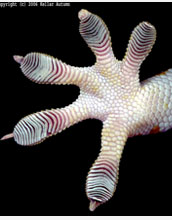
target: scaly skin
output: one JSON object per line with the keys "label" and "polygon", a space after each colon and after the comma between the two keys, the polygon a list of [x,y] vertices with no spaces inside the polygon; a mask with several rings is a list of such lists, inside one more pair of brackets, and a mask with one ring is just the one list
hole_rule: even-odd
{"label": "scaly skin", "polygon": [[44,54],[36,53],[32,53],[28,54],[24,57],[20,56],[14,56],[15,61],[20,63],[22,72],[31,80],[37,83],[64,84],[73,84],[80,87],[80,94],[77,100],[67,107],[60,109],[54,109],[35,113],[25,117],[15,126],[13,133],[5,136],[1,139],[7,139],[13,137],[18,144],[25,145],[34,145],[76,123],[89,118],[95,118],[101,120],[103,124],[101,144],[102,144],[101,152],[89,172],[86,183],[86,190],[87,196],[90,201],[90,210],[93,211],[96,207],[110,199],[115,191],[118,179],[118,175],[119,165],[124,146],[128,137],[136,135],[143,135],[167,130],[172,127],[172,96],[170,95],[172,91],[172,69],[162,73],[141,83],[139,81],[139,68],[142,63],[151,50],[156,38],[156,31],[154,27],[147,22],[142,22],[133,30],[124,59],[120,62],[114,56],[111,45],[111,39],[107,28],[102,19],[86,10],[79,11],[80,27],[80,33],[88,45],[96,56],[96,63],[91,67],[80,68],[71,66],[64,63],[59,60]]}

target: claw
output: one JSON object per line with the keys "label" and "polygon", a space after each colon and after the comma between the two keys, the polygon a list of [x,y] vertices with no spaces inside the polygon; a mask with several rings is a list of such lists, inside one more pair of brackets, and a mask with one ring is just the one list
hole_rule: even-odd
{"label": "claw", "polygon": [[91,211],[93,211],[102,203],[95,200],[91,200],[90,203],[89,210]]}
{"label": "claw", "polygon": [[15,137],[14,136],[13,133],[10,133],[10,134],[3,136],[0,140],[5,140],[11,138]]}
{"label": "claw", "polygon": [[16,62],[20,64],[21,64],[24,58],[22,57],[24,56],[14,55],[13,57]]}

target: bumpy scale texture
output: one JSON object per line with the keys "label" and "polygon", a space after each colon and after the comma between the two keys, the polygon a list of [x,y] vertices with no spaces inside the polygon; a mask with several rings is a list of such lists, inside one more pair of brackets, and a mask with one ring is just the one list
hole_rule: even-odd
{"label": "bumpy scale texture", "polygon": [[27,116],[18,122],[12,134],[5,135],[2,140],[13,137],[16,142],[21,145],[33,145],[39,143],[49,136],[57,134],[68,127],[83,120],[90,118],[95,118],[101,120],[103,124],[101,143],[102,147],[98,157],[89,171],[86,183],[86,190],[87,196],[90,201],[90,206],[89,208],[92,212],[96,207],[110,199],[115,191],[118,179],[118,175],[119,165],[124,146],[128,137],[165,131],[172,127],[172,68],[166,71],[141,83],[139,81],[139,68],[142,63],[151,50],[156,38],[156,30],[149,22],[141,22],[133,31],[131,35],[126,53],[122,61],[118,61],[115,57],[111,47],[111,40],[109,32],[104,22],[100,17],[85,10],[79,12],[80,25],[79,30],[81,35],[96,56],[96,63],[90,67],[81,68],[68,65],[59,60],[47,55],[39,53],[29,53],[25,57],[19,56],[14,56],[14,58],[21,66],[21,70],[27,78],[37,83],[56,84],[73,84],[80,87],[80,94],[77,100],[66,108],[48,110],[35,113]]}

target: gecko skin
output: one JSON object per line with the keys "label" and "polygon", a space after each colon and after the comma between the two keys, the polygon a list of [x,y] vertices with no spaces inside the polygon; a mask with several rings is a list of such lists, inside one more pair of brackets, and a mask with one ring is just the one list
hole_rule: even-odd
{"label": "gecko skin", "polygon": [[110,34],[104,22],[100,17],[85,10],[79,12],[80,25],[79,30],[81,35],[96,56],[96,62],[93,66],[81,68],[68,65],[59,60],[47,55],[39,53],[29,53],[25,57],[19,56],[14,56],[14,58],[21,66],[21,70],[27,78],[37,83],[54,84],[73,84],[80,87],[80,94],[77,100],[67,107],[43,111],[32,114],[21,119],[15,127],[13,133],[4,136],[2,140],[13,137],[16,142],[21,145],[31,145],[38,144],[46,138],[56,134],[69,127],[85,119],[94,118],[101,120],[103,124],[101,142],[102,147],[98,157],[89,171],[86,183],[86,193],[90,203],[89,209],[92,211],[99,205],[104,203],[110,199],[115,191],[118,179],[119,164],[124,147],[128,137],[166,131],[172,127],[172,68],[166,71],[145,81],[140,83],[139,78],[139,69],[142,63],[151,50],[156,38],[156,31],[153,25],[147,22],[140,23],[133,31],[131,35],[126,53],[122,61],[116,59],[112,50]]}

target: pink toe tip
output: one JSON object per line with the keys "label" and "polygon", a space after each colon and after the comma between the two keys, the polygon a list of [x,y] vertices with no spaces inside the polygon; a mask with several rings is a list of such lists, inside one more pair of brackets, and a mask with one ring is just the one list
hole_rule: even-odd
{"label": "pink toe tip", "polygon": [[91,200],[90,203],[89,210],[91,211],[93,211],[102,203],[95,200]]}
{"label": "pink toe tip", "polygon": [[14,55],[13,57],[16,62],[20,64],[21,64],[24,58],[22,57],[24,56]]}
{"label": "pink toe tip", "polygon": [[14,136],[12,132],[11,134],[6,135],[1,138],[0,140],[5,140],[11,138],[15,137]]}

